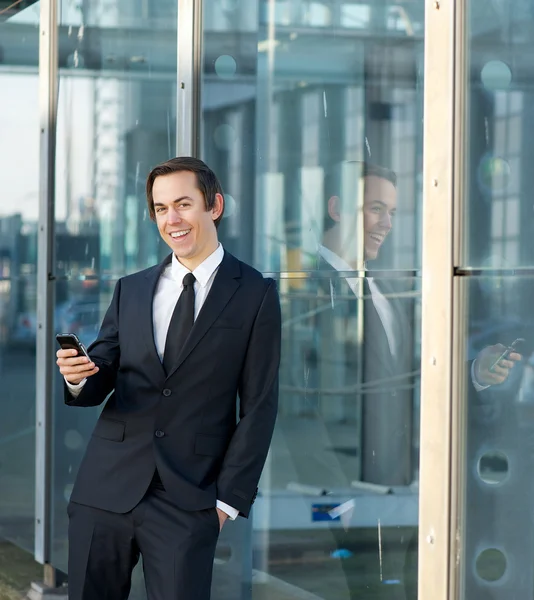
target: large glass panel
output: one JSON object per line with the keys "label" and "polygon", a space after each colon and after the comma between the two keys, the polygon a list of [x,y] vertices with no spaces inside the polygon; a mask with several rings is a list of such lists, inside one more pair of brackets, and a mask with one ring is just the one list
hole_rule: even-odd
{"label": "large glass panel", "polygon": [[[227,210],[220,230],[225,248],[279,280],[284,319],[279,416],[271,453],[263,476],[248,535],[232,534],[232,523],[218,545],[220,555],[238,550],[253,556],[252,598],[416,598],[417,574],[418,457],[419,453],[420,229],[422,144],[423,2],[353,2],[205,0],[204,61],[202,88],[202,156],[217,172],[225,188]],[[215,570],[222,575],[229,566],[220,563]],[[224,597],[214,587],[215,599]]]}
{"label": "large glass panel", "polygon": [[19,11],[7,7],[13,3],[0,2],[0,188],[2,192],[0,199],[0,496],[0,537],[8,539],[28,550],[33,551],[34,539],[35,453],[35,358],[36,336],[36,252],[38,213],[39,165],[39,108],[38,86],[39,2]]}
{"label": "large glass panel", "polygon": [[[466,353],[459,364],[465,368],[463,403],[460,416],[466,419],[466,458],[462,463],[465,494],[460,498],[464,521],[460,588],[461,598],[472,599],[534,598],[533,490],[532,485],[532,376],[534,345],[532,304],[534,253],[532,184],[533,180],[531,131],[534,120],[533,84],[534,78],[528,57],[534,48],[534,40],[531,34],[534,23],[533,3],[514,0],[504,3],[474,0],[468,4],[468,133],[466,140],[468,163],[463,226],[464,249],[459,265],[471,277],[459,277],[456,283],[466,304]],[[502,356],[515,341],[517,355],[510,365]]]}
{"label": "large glass panel", "polygon": [[[56,172],[55,223],[56,231],[55,242],[57,281],[55,299],[55,331],[75,333],[86,345],[94,340],[118,278],[156,263],[167,251],[148,215],[144,190],[146,175],[154,165],[175,155],[176,142],[176,84],[177,0],[138,2],[119,0],[74,3],[66,0],[61,2],[59,33],[59,65],[60,69]],[[99,410],[64,407],[62,382],[58,372],[55,396],[54,436],[53,523],[53,564],[66,571],[67,529],[66,508],[77,470]],[[131,597],[144,597],[138,585]]]}
{"label": "large glass panel", "polygon": [[486,269],[500,269],[534,265],[534,245],[526,243],[532,237],[534,230],[532,187],[534,174],[531,166],[532,138],[529,134],[534,118],[534,108],[532,84],[533,78],[528,57],[534,46],[530,33],[534,20],[532,3],[516,0],[505,2],[475,0],[467,4],[470,12],[468,25],[469,63],[468,105],[469,109],[467,144],[469,172],[465,211],[463,266]]}
{"label": "large glass panel", "polygon": [[[468,327],[465,342],[465,373],[464,390],[467,431],[465,474],[466,491],[464,504],[465,526],[460,597],[469,600],[523,598],[534,598],[534,554],[533,517],[534,495],[532,472],[534,465],[534,322],[532,316],[532,296],[534,289],[534,277],[530,275],[520,276],[506,275],[462,278],[458,283],[467,307]],[[515,342],[515,352],[506,360],[502,354]]]}

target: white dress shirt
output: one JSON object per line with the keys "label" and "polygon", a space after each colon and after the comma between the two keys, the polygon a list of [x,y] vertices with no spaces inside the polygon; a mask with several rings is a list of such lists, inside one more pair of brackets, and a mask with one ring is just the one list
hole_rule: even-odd
{"label": "white dress shirt", "polygon": [[[384,328],[388,342],[389,348],[392,356],[396,358],[398,349],[398,335],[396,335],[397,326],[394,313],[390,303],[378,288],[372,277],[367,277],[368,284],[371,292],[372,300]],[[320,245],[318,249],[320,256],[327,262],[337,271],[352,271],[353,269],[345,260],[326,247]],[[345,278],[348,284],[355,295],[358,295],[358,278]]]}
{"label": "white dress shirt", "polygon": [[[183,289],[183,279],[190,271],[180,263],[173,253],[171,262],[164,270],[157,285],[153,302],[153,326],[156,348],[161,362],[163,358],[167,333],[175,306]],[[196,280],[194,284],[195,294],[195,321],[209,292],[224,255],[224,251],[220,243],[218,248],[192,272]],[[239,511],[225,503],[217,500],[217,507],[226,513],[230,519],[235,520]],[[67,382],[67,386],[74,397],[78,396],[87,379],[76,385]]]}

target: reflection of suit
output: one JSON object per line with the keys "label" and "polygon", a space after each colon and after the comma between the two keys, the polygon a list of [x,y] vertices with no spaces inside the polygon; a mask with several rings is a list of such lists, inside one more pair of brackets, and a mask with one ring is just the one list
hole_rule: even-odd
{"label": "reflection of suit", "polygon": [[[120,280],[96,341],[88,350],[100,371],[88,379],[79,396],[74,398],[66,391],[66,403],[73,406],[95,406],[101,404],[111,392],[96,426],[81,465],[71,499],[70,516],[81,514],[83,506],[96,509],[107,527],[112,515],[134,514],[134,521],[144,518],[135,512],[148,496],[147,514],[153,509],[155,523],[161,530],[149,532],[148,548],[156,548],[169,529],[162,518],[183,520],[182,539],[176,539],[167,550],[168,559],[173,561],[174,547],[180,547],[179,567],[187,566],[187,573],[175,572],[177,561],[164,567],[171,585],[181,585],[185,597],[207,598],[218,521],[215,507],[217,498],[248,516],[269,446],[277,410],[280,327],[280,309],[275,284],[226,252],[204,304],[187,340],[172,369],[166,374],[157,353],[154,341],[152,305],[157,283],[170,257],[160,265]],[[93,532],[82,527],[71,540],[71,551],[80,553],[89,552],[79,538],[99,539],[98,522]],[[147,493],[157,466],[165,490]],[[92,550],[99,555],[99,563],[106,563],[106,546]],[[85,574],[73,573],[73,578],[81,588]],[[240,395],[239,421],[236,425],[236,394]],[[71,598],[82,597],[80,590],[73,587]],[[164,564],[153,557],[156,570]],[[88,599],[103,597],[96,594],[82,596]],[[126,520],[116,517],[117,526]]]}
{"label": "reflection of suit", "polygon": [[[369,284],[369,278],[354,280],[338,273],[328,262],[320,258],[316,281],[310,303],[302,313],[311,315],[306,320],[307,330],[313,332],[313,342],[308,344],[303,351],[303,361],[308,374],[307,389],[308,398],[316,397],[316,412],[322,420],[326,446],[315,461],[315,485],[329,489],[343,489],[351,495],[351,481],[360,480],[388,485],[408,485],[412,480],[412,433],[414,364],[412,335],[408,316],[413,312],[413,296],[401,297],[398,292],[411,292],[412,280],[390,279],[376,275]],[[405,579],[403,573],[406,544],[410,538],[405,530],[387,529],[387,516],[383,515],[386,526],[382,531],[381,557],[373,550],[368,557],[365,581],[380,583],[380,575],[385,579]],[[350,598],[360,598],[362,586],[357,564],[361,564],[361,554],[370,552],[361,544],[362,530],[347,522],[342,526],[337,522],[331,526],[332,550],[351,551],[356,558],[340,561]],[[386,332],[387,320],[379,315],[377,289],[388,304],[394,330]],[[302,484],[311,483],[302,477],[310,473],[306,465],[295,465]],[[335,421],[345,423],[346,437],[338,440]],[[310,459],[317,450],[318,439],[314,439],[309,451]],[[356,496],[353,518],[358,518],[359,502]],[[337,473],[325,473],[327,468],[335,469]],[[337,461],[332,461],[332,451],[336,453]],[[408,593],[404,585],[401,594]]]}
{"label": "reflection of suit", "polygon": [[[412,309],[412,298],[402,299],[396,296],[399,290],[409,291],[410,282],[380,278],[357,280],[340,276],[326,261],[321,260],[318,268],[332,274],[320,282],[318,311],[315,317],[316,340],[308,355],[308,363],[315,373],[315,380],[323,404],[333,398],[346,407],[342,418],[361,421],[361,477],[353,477],[358,473],[352,472],[352,479],[359,478],[366,481],[388,485],[408,485],[411,481],[411,454],[413,361],[411,333],[407,316]],[[388,303],[394,330],[386,331],[387,323],[376,308],[379,301]],[[377,298],[377,290],[383,297]]]}

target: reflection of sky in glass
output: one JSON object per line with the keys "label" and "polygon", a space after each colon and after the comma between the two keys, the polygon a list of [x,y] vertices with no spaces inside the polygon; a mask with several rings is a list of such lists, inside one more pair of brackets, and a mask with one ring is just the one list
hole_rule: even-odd
{"label": "reflection of sky in glass", "polygon": [[0,217],[21,213],[24,219],[38,219],[39,149],[38,75],[14,75],[3,73],[0,76],[0,129],[2,133],[2,139],[10,142],[0,144],[1,185],[3,192],[0,196]]}

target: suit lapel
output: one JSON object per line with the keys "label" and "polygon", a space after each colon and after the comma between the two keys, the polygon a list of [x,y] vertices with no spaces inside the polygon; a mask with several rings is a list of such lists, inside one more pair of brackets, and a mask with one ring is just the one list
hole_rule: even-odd
{"label": "suit lapel", "polygon": [[[395,368],[395,362],[390,348],[389,341],[384,324],[376,307],[369,284],[367,277],[364,285],[366,298],[365,303],[365,316],[364,333],[366,373],[370,380],[383,378],[385,376],[394,374]],[[376,287],[383,293],[382,289],[377,285]]]}
{"label": "suit lapel", "polygon": [[165,379],[165,372],[159,357],[155,343],[155,339],[153,323],[153,303],[157,285],[162,274],[167,265],[171,262],[172,254],[170,254],[158,265],[148,271],[146,275],[145,284],[139,292],[139,304],[141,308],[140,313],[139,322],[137,325],[139,333],[147,347],[148,353],[151,362],[147,366],[149,371],[154,372],[158,380]]}
{"label": "suit lapel", "polygon": [[213,324],[235,293],[239,286],[239,279],[241,275],[241,271],[238,260],[226,251],[207,297],[194,324],[190,334],[172,370],[169,372],[168,377],[172,376],[197,345]]}
{"label": "suit lapel", "polygon": [[[381,366],[381,370],[393,371],[393,361],[385,328],[376,308],[367,277],[359,281],[358,290],[364,296],[363,306],[365,323],[364,328],[364,354],[366,362],[373,361]],[[357,313],[359,303],[352,299],[355,295],[346,278],[330,279],[330,287],[335,295],[334,300],[335,309],[348,317]],[[328,262],[321,258],[317,266],[322,270],[335,270]],[[371,276],[373,272],[367,272],[367,276]],[[375,285],[378,282],[375,277]],[[382,286],[377,285],[380,290]]]}
{"label": "suit lapel", "polygon": [[[402,307],[395,297],[395,288],[388,280],[382,279],[383,273],[379,272],[368,271],[363,282],[364,307],[365,320],[364,337],[366,364],[373,363],[380,371],[379,376],[394,375],[409,354],[404,352],[405,345],[409,339],[408,333],[409,325]],[[353,296],[354,292],[345,278],[335,277],[324,281],[330,287],[324,291],[331,296],[334,311],[338,314],[346,316],[354,315],[358,305],[357,301],[347,300]],[[373,276],[375,283],[387,300],[394,314],[395,338],[397,354],[397,360],[393,358],[389,347],[389,343],[385,329],[374,302],[367,278]],[[317,263],[317,269],[323,271],[336,271],[333,267],[318,254]]]}
{"label": "suit lapel", "polygon": [[403,364],[412,355],[405,350],[412,347],[411,330],[409,319],[410,310],[413,310],[413,303],[410,307],[411,302],[398,296],[399,292],[412,292],[412,285],[407,286],[405,281],[398,282],[394,280],[382,280],[381,283],[383,292],[389,299],[395,318],[397,341],[396,347],[398,356],[398,363]]}

